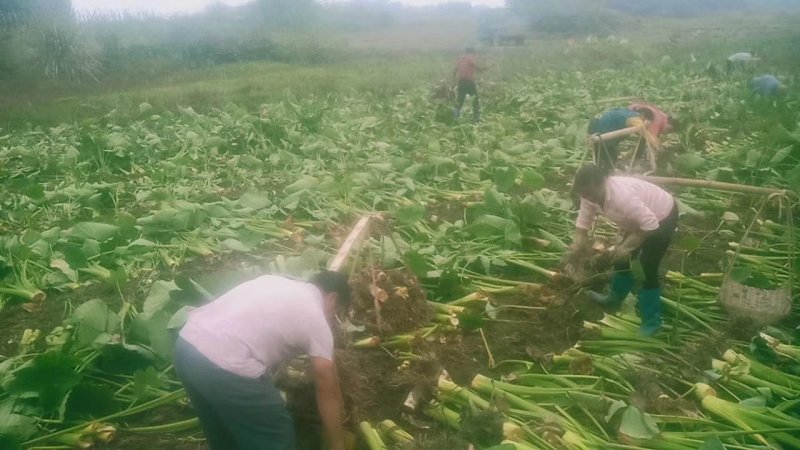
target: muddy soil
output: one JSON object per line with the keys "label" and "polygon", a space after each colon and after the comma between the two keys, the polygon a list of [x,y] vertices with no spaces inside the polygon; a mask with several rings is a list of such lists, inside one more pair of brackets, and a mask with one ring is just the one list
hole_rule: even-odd
{"label": "muddy soil", "polygon": [[370,268],[352,276],[351,285],[353,292],[353,323],[364,326],[375,334],[380,335],[393,335],[418,329],[429,321],[431,314],[426,295],[415,276],[405,269],[383,270],[376,268]]}

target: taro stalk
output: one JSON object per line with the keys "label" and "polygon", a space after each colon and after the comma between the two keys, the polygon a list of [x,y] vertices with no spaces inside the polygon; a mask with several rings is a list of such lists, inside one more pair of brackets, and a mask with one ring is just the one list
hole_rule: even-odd
{"label": "taro stalk", "polygon": [[[755,432],[759,430],[782,429],[783,431],[770,432],[770,436],[776,441],[787,446],[787,448],[800,448],[800,438],[796,437],[800,427],[800,420],[771,408],[765,407],[753,407],[731,402],[718,398],[714,389],[703,383],[695,383],[695,392],[703,408],[712,414],[721,418],[745,431]],[[765,438],[764,433],[753,434],[754,438],[769,448],[781,449]]]}

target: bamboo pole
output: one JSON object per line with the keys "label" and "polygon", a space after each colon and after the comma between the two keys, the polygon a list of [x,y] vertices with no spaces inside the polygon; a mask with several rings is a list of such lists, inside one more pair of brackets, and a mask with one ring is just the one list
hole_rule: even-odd
{"label": "bamboo pole", "polygon": [[330,262],[328,266],[328,270],[333,271],[340,271],[343,267],[346,260],[353,248],[359,244],[367,234],[371,219],[376,217],[371,215],[367,215],[361,217],[352,230],[339,250],[334,258]]}
{"label": "bamboo pole", "polygon": [[590,138],[592,142],[598,142],[605,141],[613,139],[625,137],[642,132],[644,129],[644,125],[638,126],[630,127],[606,133],[600,134],[591,135]]}
{"label": "bamboo pole", "polygon": [[770,188],[714,181],[693,179],[651,176],[638,176],[636,177],[652,183],[662,185],[693,187],[710,189],[714,190],[755,194],[788,196],[794,192],[784,189]]}

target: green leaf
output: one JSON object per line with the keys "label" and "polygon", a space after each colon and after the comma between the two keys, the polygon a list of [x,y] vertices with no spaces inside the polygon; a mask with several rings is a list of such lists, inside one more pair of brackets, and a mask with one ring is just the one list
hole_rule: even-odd
{"label": "green leaf", "polygon": [[174,281],[169,281],[157,280],[153,285],[143,305],[143,313],[145,317],[149,317],[165,308],[170,302],[172,292],[180,290]]}
{"label": "green leaf", "polygon": [[250,252],[254,247],[246,245],[237,239],[230,238],[220,242],[223,247],[233,251],[245,253]]}
{"label": "green leaf", "polygon": [[[0,436],[4,436],[10,439],[13,438],[19,441],[25,440],[31,436],[36,432],[36,422],[35,418],[15,413],[14,408],[15,401],[7,400],[0,404]],[[0,448],[6,449],[13,447],[3,445],[2,437],[0,437]]]}
{"label": "green leaf", "polygon": [[188,306],[184,306],[172,315],[167,324],[167,329],[178,329],[183,327],[187,320],[189,313],[196,307]]}
{"label": "green leaf", "polygon": [[161,383],[158,373],[153,366],[150,366],[145,369],[135,371],[133,377],[133,393],[136,398],[140,400],[147,398],[147,388],[152,387],[156,388],[160,387]]}
{"label": "green leaf", "polygon": [[137,335],[143,337],[155,354],[165,361],[171,361],[174,347],[174,338],[173,333],[168,327],[171,316],[168,312],[161,310],[148,317],[141,315],[137,316],[135,323],[135,328]]}
{"label": "green leaf", "polygon": [[76,370],[79,364],[78,360],[72,356],[58,351],[51,351],[38,356],[30,363],[17,371],[7,387],[7,391],[12,394],[35,394],[38,399],[38,406],[50,414],[59,409],[70,390],[80,382],[81,376]]}
{"label": "green leaf", "polygon": [[406,253],[405,256],[406,263],[409,269],[418,277],[426,277],[428,272],[433,269],[428,263],[426,259],[416,251],[413,250]]}
{"label": "green leaf", "polygon": [[285,191],[288,193],[292,193],[297,192],[303,190],[307,190],[312,189],[319,184],[319,180],[312,176],[305,175],[295,182],[290,184],[285,187]]}
{"label": "green leaf", "polygon": [[80,346],[85,346],[91,344],[101,335],[105,333],[113,333],[118,330],[119,322],[118,316],[110,312],[106,304],[101,299],[92,299],[80,305],[73,313],[69,320],[77,325],[76,343]]}
{"label": "green leaf", "polygon": [[263,193],[255,191],[248,191],[241,196],[238,200],[239,205],[243,207],[257,210],[265,208],[273,204],[267,195]]}
{"label": "green leaf", "polygon": [[517,171],[513,165],[508,167],[500,168],[496,169],[493,176],[493,180],[498,189],[503,192],[508,191],[515,186]]}
{"label": "green leaf", "polygon": [[119,229],[116,225],[94,222],[81,222],[73,226],[71,230],[71,236],[83,239],[92,239],[101,242],[106,241],[114,237]]}
{"label": "green leaf", "polygon": [[658,434],[659,430],[656,422],[650,415],[643,412],[634,406],[628,406],[623,414],[620,426],[620,433],[631,438],[644,440],[652,438]]}
{"label": "green leaf", "polygon": [[537,190],[545,186],[545,179],[540,173],[535,170],[531,169],[525,169],[522,174],[522,184],[528,188],[533,190]]}
{"label": "green leaf", "polygon": [[501,444],[499,445],[493,446],[489,448],[483,449],[486,450],[514,450],[518,447],[512,444]]}
{"label": "green leaf", "polygon": [[395,211],[395,215],[400,222],[404,224],[413,224],[420,221],[424,218],[425,211],[425,207],[419,203],[414,204],[400,207]]}
{"label": "green leaf", "polygon": [[683,171],[692,172],[698,171],[706,165],[707,161],[703,158],[695,153],[687,153],[679,155],[675,158],[675,163],[678,168]]}
{"label": "green leaf", "polygon": [[747,266],[739,266],[734,268],[730,271],[730,275],[733,280],[739,283],[745,283],[751,275],[753,271],[751,267]]}
{"label": "green leaf", "polygon": [[624,401],[618,400],[610,400],[609,403],[609,407],[605,417],[605,422],[610,422],[617,413],[621,410],[627,407],[627,405]]}
{"label": "green leaf", "polygon": [[790,155],[794,148],[795,147],[791,145],[778,150],[770,160],[770,165],[778,164],[782,162]]}
{"label": "green leaf", "polygon": [[704,441],[700,448],[697,450],[725,450],[726,448],[718,436],[713,436]]}
{"label": "green leaf", "polygon": [[509,220],[506,224],[504,232],[505,242],[515,245],[521,245],[522,241],[522,237],[521,232],[517,224]]}
{"label": "green leaf", "polygon": [[70,420],[90,419],[107,415],[112,413],[116,410],[117,406],[114,396],[114,391],[109,388],[109,385],[91,381],[83,381],[72,389],[69,394],[66,402],[65,417]]}

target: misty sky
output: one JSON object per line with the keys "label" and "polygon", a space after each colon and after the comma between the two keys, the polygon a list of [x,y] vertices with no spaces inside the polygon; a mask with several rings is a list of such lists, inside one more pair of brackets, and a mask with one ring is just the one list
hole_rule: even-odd
{"label": "misty sky", "polygon": [[[80,12],[90,12],[94,11],[105,12],[121,11],[138,12],[149,12],[159,14],[187,13],[200,11],[209,4],[214,3],[214,0],[72,0],[73,8]],[[394,0],[407,5],[430,5],[447,2],[447,0]],[[500,6],[504,5],[504,0],[471,0],[472,5]],[[243,4],[253,0],[219,0],[215,2],[233,5]],[[333,2],[342,0],[326,0],[326,2]]]}

